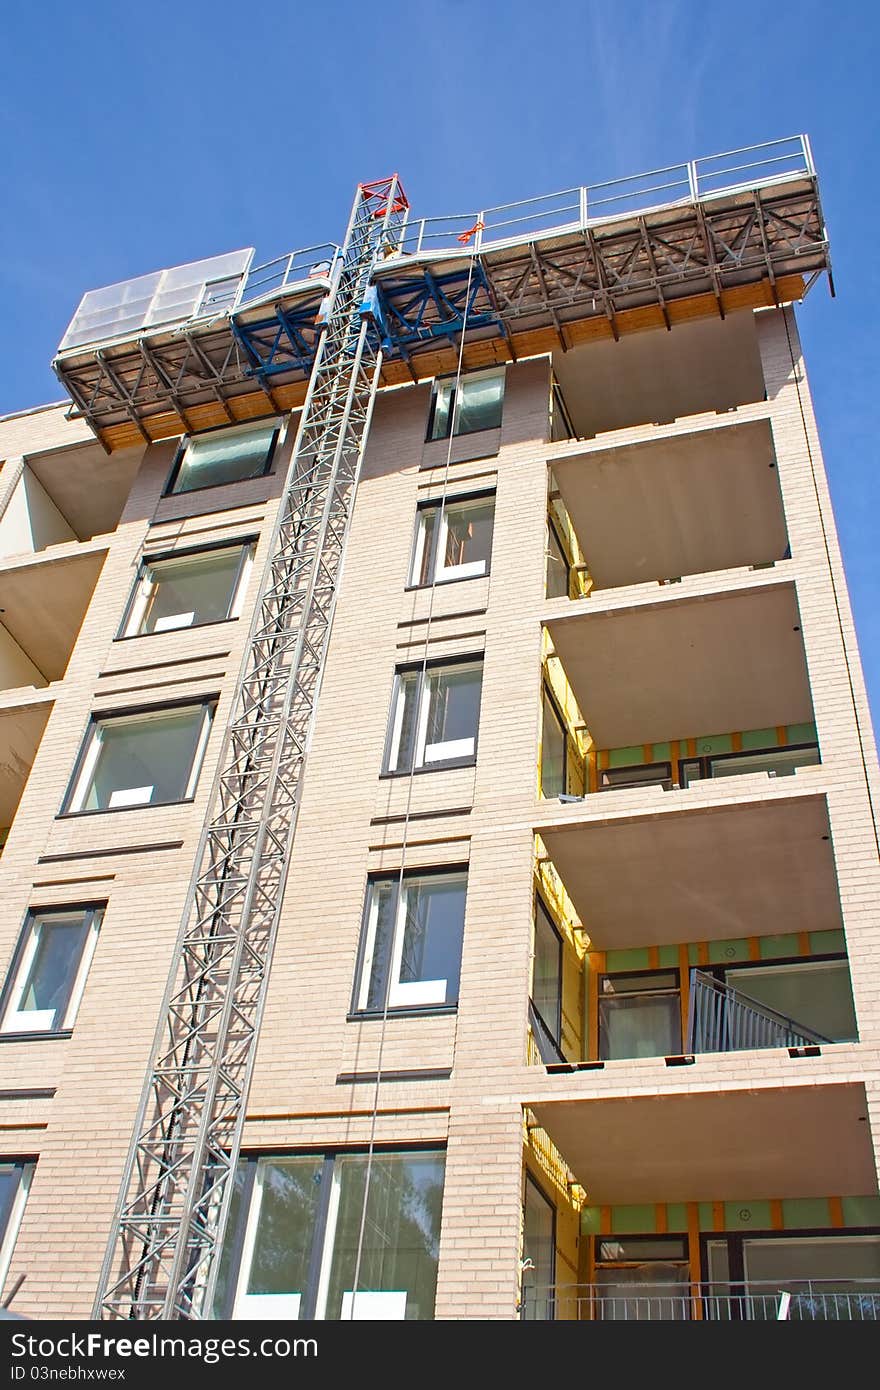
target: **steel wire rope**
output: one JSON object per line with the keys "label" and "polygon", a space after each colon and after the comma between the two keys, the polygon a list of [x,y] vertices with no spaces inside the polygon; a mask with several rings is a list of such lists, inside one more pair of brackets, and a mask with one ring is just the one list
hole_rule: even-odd
{"label": "steel wire rope", "polygon": [[[376,1068],[366,1170],[351,1297],[349,1320],[354,1320],[375,1154],[380,1092],[391,988],[390,960],[386,979]],[[449,420],[449,433],[439,505],[439,517],[442,518],[448,493],[452,449],[455,436],[454,429],[463,364],[463,356],[476,252],[470,257],[457,362]],[[412,760],[408,772],[408,786],[401,841],[401,862],[397,880],[397,891],[394,910],[394,929],[399,917],[406,863],[414,781],[416,748],[414,744]],[[419,702],[423,701],[435,596],[437,585],[432,576],[418,686]]]}

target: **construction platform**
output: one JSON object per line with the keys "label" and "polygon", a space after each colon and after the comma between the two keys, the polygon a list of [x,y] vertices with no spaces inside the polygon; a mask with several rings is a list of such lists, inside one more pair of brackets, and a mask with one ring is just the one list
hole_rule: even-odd
{"label": "construction platform", "polygon": [[[684,321],[801,300],[823,270],[831,277],[829,247],[812,156],[806,136],[797,136],[640,175],[453,217],[407,220],[374,269],[372,315],[384,349],[382,385],[393,385],[454,371],[464,325],[463,367],[468,370]],[[52,364],[73,404],[73,415],[85,419],[107,451],[298,408],[304,400],[321,327],[320,313],[340,250],[333,243],[302,249],[254,267],[249,249],[130,281],[85,295]]]}

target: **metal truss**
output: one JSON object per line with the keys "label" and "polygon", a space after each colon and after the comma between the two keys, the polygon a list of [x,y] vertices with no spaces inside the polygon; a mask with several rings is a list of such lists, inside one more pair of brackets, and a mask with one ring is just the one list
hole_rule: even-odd
{"label": "metal truss", "polygon": [[190,886],[96,1299],[95,1317],[185,1320],[211,1316],[220,1245],[227,1220],[262,1012],[299,806],[304,770],[359,470],[382,362],[378,336],[365,305],[376,250],[407,208],[396,176],[377,185],[360,186],[326,315],[253,625]]}
{"label": "metal truss", "polygon": [[319,335],[315,305],[305,308],[287,308],[280,302],[275,305],[272,316],[254,321],[231,319],[232,333],[246,353],[250,373],[261,379],[293,370],[307,377],[314,363]]}
{"label": "metal truss", "polygon": [[[699,295],[713,296],[720,315],[726,313],[725,292],[766,280],[775,296],[781,278],[830,272],[830,261],[815,172],[804,141],[795,166],[737,165],[726,175],[691,167],[684,181],[660,182],[660,192],[686,195],[637,212],[619,208],[620,198],[590,199],[588,189],[552,200],[554,225],[527,203],[480,216],[462,231],[463,219],[438,219],[442,229],[434,236],[427,223],[409,224],[382,246],[374,277],[384,329],[383,352],[403,359],[417,378],[419,354],[432,354],[444,342],[457,345],[465,321],[469,341],[503,339],[506,357],[517,357],[517,335],[549,326],[567,348],[564,325],[605,316],[616,337],[620,312],[655,305],[669,326],[674,300]],[[82,416],[98,434],[132,425],[145,441],[190,429],[190,411],[212,405],[214,422],[254,416],[253,402],[236,414],[235,397],[264,395],[266,413],[281,409],[275,390],[308,380],[320,335],[320,305],[328,283],[301,270],[293,281],[284,273],[268,293],[258,275],[259,303],[243,301],[226,315],[171,328],[147,330],[123,342],[74,349],[57,357],[54,368]],[[738,176],[755,173],[755,184],[715,190],[710,181]],[[607,204],[615,213],[595,216]],[[284,405],[299,404],[288,395]]]}
{"label": "metal truss", "polygon": [[389,348],[407,356],[409,348],[418,344],[434,344],[438,338],[456,341],[466,321],[470,329],[490,327],[500,330],[500,321],[482,264],[476,259],[472,272],[468,266],[446,273],[426,267],[416,276],[389,285],[379,284],[379,294],[383,309]]}
{"label": "metal truss", "polygon": [[[479,253],[485,287],[483,293],[506,335],[553,325],[565,346],[562,327],[566,322],[606,316],[614,329],[616,315],[624,310],[656,304],[666,316],[668,305],[677,298],[713,294],[723,316],[723,291],[766,278],[772,286],[784,275],[810,273],[829,268],[827,241],[814,184],[804,183],[779,190],[754,190],[727,200],[711,198],[620,220],[616,224],[593,226],[589,221],[560,235],[534,236],[497,247],[484,245]],[[379,274],[379,283],[390,317],[407,303],[413,272],[401,262]]]}

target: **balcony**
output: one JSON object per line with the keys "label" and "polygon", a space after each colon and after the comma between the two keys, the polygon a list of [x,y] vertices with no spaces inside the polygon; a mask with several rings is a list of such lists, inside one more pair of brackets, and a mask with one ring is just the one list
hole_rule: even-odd
{"label": "balcony", "polygon": [[880,1210],[863,1085],[811,1085],[669,1096],[629,1094],[597,1101],[532,1103],[526,1110],[524,1233],[520,1316],[527,1320],[876,1320],[880,1314]]}
{"label": "balcony", "polygon": [[[740,567],[769,568],[788,554],[788,539],[769,423],[761,420],[624,446],[561,456],[553,461],[550,483],[548,598],[567,591],[573,599],[609,589],[648,583],[668,584],[682,577]],[[589,582],[571,582],[588,573]]]}
{"label": "balcony", "polygon": [[0,558],[36,554],[48,548],[69,542],[84,541],[113,531],[117,526],[143,455],[141,449],[122,451],[109,459],[97,443],[32,455],[15,469],[15,460],[6,460],[0,480]]}
{"label": "balcony", "polygon": [[554,655],[596,750],[654,747],[675,741],[686,742],[704,731],[759,731],[812,722],[813,713],[797,603],[793,585],[777,583],[610,610],[579,609],[575,616],[548,619],[545,625]]}
{"label": "balcony", "polygon": [[0,705],[0,850],[5,845],[52,709],[51,697],[35,692],[30,697],[17,691],[13,697],[5,697]]}
{"label": "balcony", "polygon": [[[755,315],[749,311],[731,314],[726,318],[678,324],[671,334],[661,329],[624,336],[618,341],[602,340],[553,353],[553,367],[574,437],[585,439],[606,432],[644,424],[663,424],[682,417],[710,411],[724,413],[741,405],[766,399]],[[557,433],[563,439],[563,414],[559,411]]]}
{"label": "balcony", "polygon": [[51,556],[24,555],[0,567],[0,691],[32,686],[44,687],[63,677],[104,562],[106,551],[95,546],[87,548],[75,545],[55,548]]}
{"label": "balcony", "polygon": [[813,796],[725,808],[542,827],[538,841],[528,1060],[554,1074],[599,1069],[656,1058],[673,1065],[702,1054],[784,1048],[820,1052],[830,1044],[859,1040],[825,798]]}

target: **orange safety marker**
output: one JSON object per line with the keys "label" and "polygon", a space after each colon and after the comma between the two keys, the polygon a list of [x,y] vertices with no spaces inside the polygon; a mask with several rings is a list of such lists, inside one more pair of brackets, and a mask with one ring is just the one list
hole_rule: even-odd
{"label": "orange safety marker", "polygon": [[457,240],[463,244],[467,244],[474,235],[478,232],[484,230],[485,224],[482,220],[478,220],[472,228],[458,235]]}

